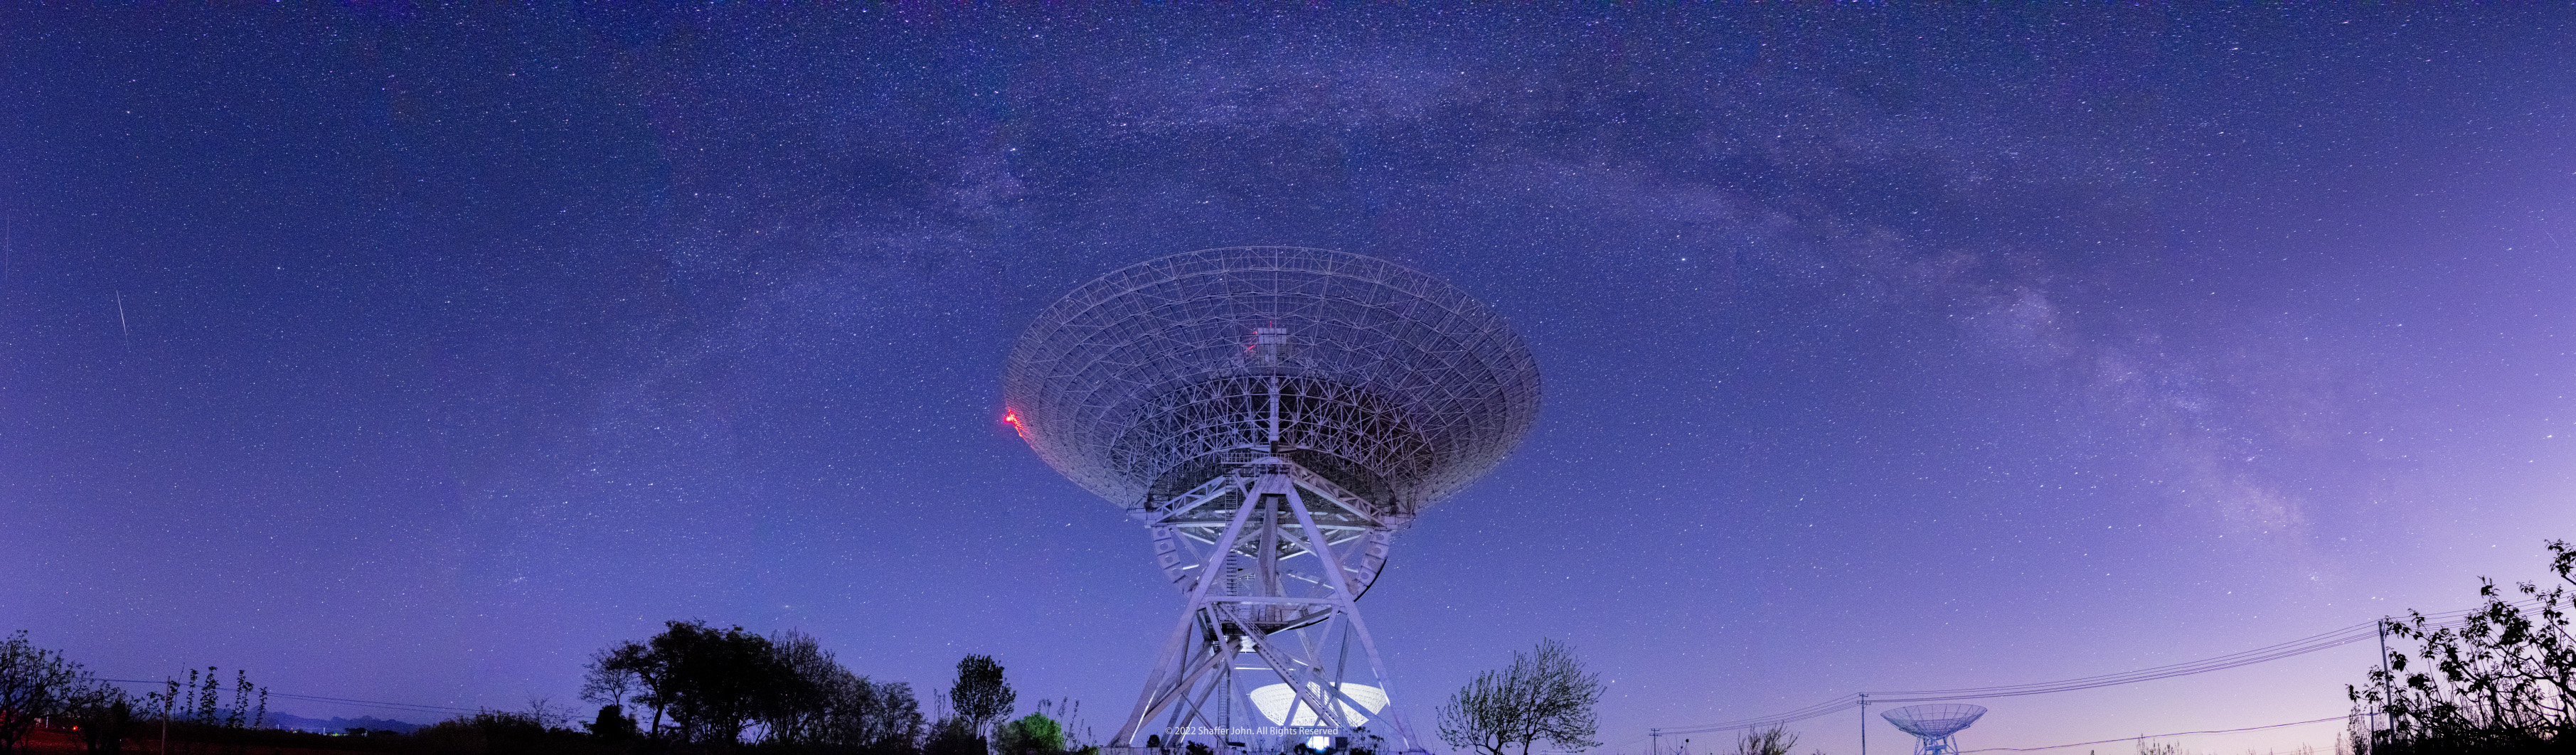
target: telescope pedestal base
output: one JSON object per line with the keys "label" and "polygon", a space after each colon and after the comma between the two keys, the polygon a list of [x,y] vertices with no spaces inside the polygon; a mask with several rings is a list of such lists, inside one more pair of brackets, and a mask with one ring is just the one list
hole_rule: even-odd
{"label": "telescope pedestal base", "polygon": [[[1208,519],[1195,520],[1212,545],[1193,567],[1174,567],[1168,551],[1165,562],[1188,588],[1188,607],[1163,647],[1136,704],[1109,745],[1128,749],[1157,745],[1167,753],[1183,753],[1186,743],[1199,743],[1219,754],[1248,750],[1277,753],[1317,736],[1331,740],[1318,749],[1366,748],[1382,753],[1420,749],[1409,727],[1388,704],[1386,668],[1355,604],[1353,563],[1383,564],[1386,528],[1348,525],[1321,528],[1306,499],[1347,508],[1351,503],[1299,483],[1310,475],[1273,457],[1195,491],[1208,505],[1166,507],[1201,513],[1230,499],[1234,509],[1221,531]],[[1155,522],[1160,541],[1174,528],[1168,518]],[[1312,588],[1290,596],[1289,586]],[[1363,672],[1374,685],[1350,677]],[[1336,509],[1335,521],[1351,519]]]}

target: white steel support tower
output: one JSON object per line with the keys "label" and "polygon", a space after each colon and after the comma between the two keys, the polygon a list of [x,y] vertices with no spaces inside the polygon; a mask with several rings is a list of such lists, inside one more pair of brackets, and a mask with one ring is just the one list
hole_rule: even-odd
{"label": "white steel support tower", "polygon": [[1302,742],[1318,750],[1417,750],[1426,746],[1389,703],[1389,669],[1355,604],[1381,574],[1392,536],[1423,510],[1493,468],[1527,432],[1538,409],[1538,374],[1518,336],[1485,306],[1446,283],[1386,261],[1325,250],[1250,246],[1185,253],[1121,269],[1077,289],[1039,315],[1014,351],[1005,375],[1006,418],[1048,464],[1148,526],[1161,573],[1185,596],[1184,609],[1110,747],[1282,752]]}
{"label": "white steel support tower", "polygon": [[[1284,706],[1250,740],[1348,740],[1363,733],[1357,729],[1382,712],[1400,742],[1415,742],[1408,724],[1386,706],[1387,670],[1354,602],[1384,563],[1391,528],[1369,503],[1285,458],[1266,456],[1238,466],[1155,509],[1138,512],[1148,521],[1163,572],[1190,597],[1184,614],[1163,647],[1136,705],[1112,741],[1128,742],[1144,732],[1165,740],[1226,732],[1225,742],[1247,741],[1230,710],[1211,711],[1205,701],[1244,682],[1285,689]],[[1355,648],[1364,666],[1349,668]]]}

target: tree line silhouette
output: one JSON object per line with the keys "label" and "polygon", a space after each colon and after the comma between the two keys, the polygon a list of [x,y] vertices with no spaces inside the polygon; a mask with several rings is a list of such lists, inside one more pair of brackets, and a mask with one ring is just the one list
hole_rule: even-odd
{"label": "tree line silhouette", "polygon": [[932,695],[934,713],[929,716],[909,683],[874,680],[849,670],[813,636],[792,629],[768,636],[694,621],[666,621],[664,631],[644,640],[618,642],[593,654],[584,667],[581,697],[600,706],[582,722],[571,709],[536,698],[523,711],[482,710],[410,731],[358,730],[332,734],[265,729],[268,691],[235,672],[228,706],[220,669],[193,670],[140,697],[96,677],[58,652],[33,646],[22,630],[0,644],[0,755],[17,754],[40,730],[74,740],[87,753],[153,752],[239,755],[284,747],[425,755],[1071,755],[1098,750],[1080,742],[1079,706],[1070,700],[1042,701],[1026,716],[1010,718],[1019,699],[1001,666],[987,655],[965,655],[946,691]]}
{"label": "tree line silhouette", "polygon": [[[849,671],[811,635],[791,630],[767,638],[735,627],[717,629],[699,621],[670,621],[663,632],[647,640],[622,642],[595,653],[587,664],[582,696],[603,706],[587,728],[593,736],[614,742],[632,738],[677,745],[730,746],[748,741],[772,749],[862,755],[910,755],[942,743],[952,728],[978,733],[991,718],[1007,710],[1014,696],[989,656],[969,656],[960,662],[953,694],[959,714],[929,723],[909,683],[876,681]],[[650,711],[640,730],[630,705],[639,713]]]}
{"label": "tree line silhouette", "polygon": [[[214,666],[169,678],[160,689],[137,697],[17,633],[0,642],[0,755],[21,752],[37,731],[63,731],[85,753],[114,753],[156,739],[155,752],[233,755],[280,747],[428,755],[725,755],[1097,755],[1072,701],[1043,701],[1029,715],[1011,719],[1019,696],[990,656],[966,655],[946,689],[930,695],[931,715],[908,683],[873,680],[848,669],[812,636],[792,630],[766,636],[698,621],[669,621],[660,634],[603,648],[585,663],[581,696],[600,707],[583,723],[570,710],[537,699],[524,711],[479,711],[405,733],[351,730],[348,737],[264,729],[268,692],[237,670],[228,686]],[[2346,751],[2354,755],[2516,755],[2576,751],[2576,545],[2548,542],[2555,583],[2503,586],[2481,579],[2482,608],[2454,627],[2414,614],[2382,623],[2397,646],[2348,693],[2354,705]],[[1483,674],[1441,706],[1441,734],[1451,745],[1485,755],[1526,755],[1537,741],[1572,748],[1591,747],[1599,682],[1562,643],[1542,642],[1531,655],[1515,654],[1511,667]],[[1795,736],[1775,728],[1738,742],[1742,755],[1784,755]],[[1190,742],[1187,755],[1203,755],[1207,749]]]}
{"label": "tree line silhouette", "polygon": [[[1050,709],[1069,718],[1079,710],[1072,702],[1047,702],[1025,717],[1007,721],[1018,699],[999,664],[984,654],[963,657],[944,695],[933,695],[939,714],[927,717],[910,683],[874,680],[849,670],[813,636],[793,629],[765,637],[737,626],[718,629],[701,621],[669,621],[662,632],[646,640],[621,642],[594,653],[585,666],[582,698],[601,705],[581,733],[593,750],[624,752],[743,752],[830,755],[1055,755],[1092,749],[1068,741],[1066,724],[1047,715]],[[573,732],[558,727],[538,751],[562,751]],[[486,739],[485,752],[521,749]]]}
{"label": "tree line silhouette", "polygon": [[[225,685],[219,668],[189,669],[185,683],[172,675],[162,689],[138,697],[111,682],[105,681],[57,651],[35,647],[22,629],[0,643],[0,755],[22,752],[33,734],[42,726],[67,732],[84,753],[122,753],[130,738],[151,737],[158,743],[156,753],[239,753],[258,741],[267,713],[268,690],[251,682],[244,671],[236,670],[232,685]],[[223,693],[230,688],[232,703],[223,703]]]}

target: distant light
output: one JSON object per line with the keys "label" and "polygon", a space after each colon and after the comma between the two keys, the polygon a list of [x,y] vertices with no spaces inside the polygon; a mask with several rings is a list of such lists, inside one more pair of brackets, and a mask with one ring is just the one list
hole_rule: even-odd
{"label": "distant light", "polygon": [[1309,738],[1306,742],[1307,747],[1312,750],[1319,752],[1323,751],[1329,748],[1332,743],[1332,738],[1328,736],[1317,735]]}

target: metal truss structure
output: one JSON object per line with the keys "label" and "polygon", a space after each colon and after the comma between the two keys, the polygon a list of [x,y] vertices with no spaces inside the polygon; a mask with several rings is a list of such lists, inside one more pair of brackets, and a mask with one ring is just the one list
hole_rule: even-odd
{"label": "metal truss structure", "polygon": [[[1421,748],[1408,724],[1387,703],[1388,671],[1355,605],[1383,569],[1392,535],[1432,503],[1462,488],[1498,463],[1526,433],[1537,414],[1540,379],[1517,334],[1484,306],[1446,283],[1383,260],[1326,250],[1286,247],[1245,247],[1187,252],[1118,270],[1075,290],[1037,317],[1014,351],[1005,374],[1006,417],[1047,463],[1149,526],[1159,568],[1189,601],[1111,747],[1199,742],[1221,753],[1252,747],[1281,751],[1295,739],[1379,736],[1361,728],[1382,717],[1400,750]],[[1261,715],[1273,725],[1244,727],[1246,683],[1261,684]]]}
{"label": "metal truss structure", "polygon": [[1881,715],[1892,724],[1919,739],[1914,755],[1955,755],[1958,751],[1954,733],[1971,725],[1987,712],[1986,708],[1972,704],[1940,703],[1908,706],[1887,711]]}

